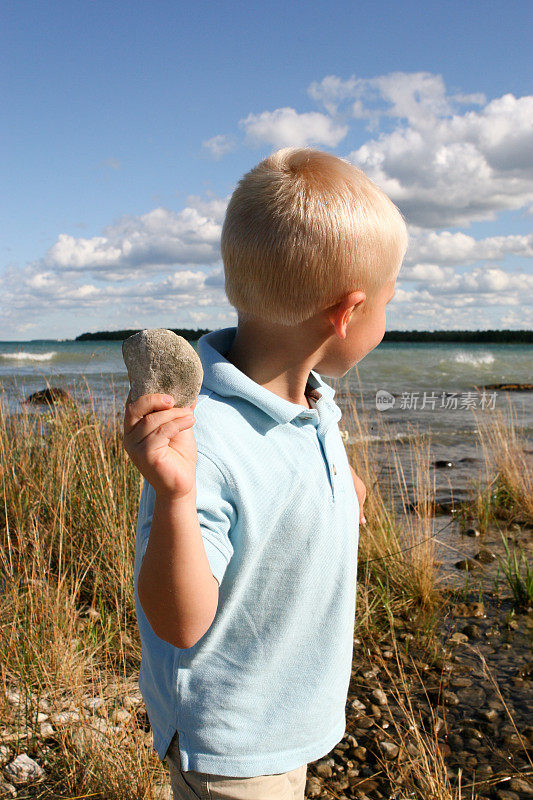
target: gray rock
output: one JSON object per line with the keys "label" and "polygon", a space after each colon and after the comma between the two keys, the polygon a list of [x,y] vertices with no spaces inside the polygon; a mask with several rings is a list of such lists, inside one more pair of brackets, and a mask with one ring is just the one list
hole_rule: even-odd
{"label": "gray rock", "polygon": [[387,704],[387,697],[382,689],[377,688],[372,691],[372,698],[376,701],[378,705],[383,706]]}
{"label": "gray rock", "polygon": [[479,568],[479,562],[471,558],[467,558],[462,560],[455,563],[455,567],[460,570],[473,570]]}
{"label": "gray rock", "polygon": [[451,691],[445,689],[442,694],[442,699],[444,704],[448,706],[455,706],[459,705],[459,699],[457,695]]}
{"label": "gray rock", "polygon": [[316,773],[319,777],[324,778],[329,778],[333,775],[332,769],[330,765],[324,762],[318,762],[315,766]]}
{"label": "gray rock", "polygon": [[131,387],[131,400],[134,401],[144,394],[163,393],[173,395],[175,402],[174,407],[187,407],[192,405],[198,396],[203,378],[203,370],[200,358],[187,340],[166,329],[145,329],[123,341],[122,346],[123,357],[127,368]]}
{"label": "gray rock", "polygon": [[53,726],[48,722],[45,722],[40,724],[40,734],[41,738],[45,739],[50,737],[54,735],[55,731]]}
{"label": "gray rock", "polygon": [[31,781],[34,781],[44,776],[45,772],[40,765],[26,754],[20,754],[4,768],[5,776],[16,785],[21,785]]}
{"label": "gray rock", "polygon": [[496,555],[491,551],[483,547],[474,557],[476,560],[483,564],[490,564],[496,559]]}
{"label": "gray rock", "polygon": [[305,792],[306,797],[310,798],[319,797],[322,793],[322,783],[318,777],[312,776],[307,779],[306,783]]}
{"label": "gray rock", "polygon": [[78,712],[71,710],[56,712],[50,716],[50,721],[54,726],[59,727],[69,724],[69,723],[78,721],[80,716]]}
{"label": "gray rock", "polygon": [[387,760],[394,760],[398,756],[399,752],[399,747],[392,742],[384,741],[379,743],[379,746]]}
{"label": "gray rock", "polygon": [[469,640],[467,635],[463,633],[458,632],[454,632],[450,637],[448,641],[452,644],[466,644]]}
{"label": "gray rock", "polygon": [[17,797],[17,790],[12,784],[5,781],[0,777],[0,790],[1,796],[8,796]]}

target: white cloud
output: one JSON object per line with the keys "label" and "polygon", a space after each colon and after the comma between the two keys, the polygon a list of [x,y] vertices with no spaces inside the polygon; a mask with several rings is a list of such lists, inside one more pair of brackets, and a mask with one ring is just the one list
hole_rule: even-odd
{"label": "white cloud", "polygon": [[[476,220],[494,219],[498,212],[522,208],[533,202],[533,96],[517,97],[506,94],[487,103],[483,94],[448,94],[442,77],[427,72],[409,73],[397,72],[368,79],[352,77],[345,80],[332,75],[310,85],[308,93],[336,119],[359,118],[368,120],[368,130],[375,130],[385,119],[392,131],[384,129],[377,138],[369,139],[347,157],[370,175],[398,204],[411,224],[431,228],[465,226]],[[464,106],[479,106],[476,110]]]}
{"label": "white cloud", "polygon": [[382,116],[408,120],[411,124],[416,121],[422,126],[428,117],[450,115],[455,105],[483,105],[487,101],[482,93],[448,95],[442,76],[427,72],[395,72],[369,79],[352,77],[344,80],[334,75],[327,76],[321,82],[313,82],[308,88],[308,94],[316,101],[325,107],[330,115],[335,116],[341,112],[340,106],[345,105],[344,111],[357,118],[369,118],[374,122]]}
{"label": "white cloud", "polygon": [[227,135],[219,134],[208,140],[202,142],[202,147],[210,152],[211,156],[216,160],[218,160],[228,153],[232,151],[236,148],[236,143],[233,137]]}
{"label": "white cloud", "polygon": [[266,143],[278,148],[292,146],[324,145],[330,147],[336,147],[348,132],[348,125],[337,123],[328,116],[318,112],[298,113],[293,108],[285,107],[271,111],[265,111],[259,114],[250,114],[238,124],[245,130],[247,143],[252,145]]}
{"label": "white cloud", "polygon": [[219,219],[222,200],[203,201],[202,211],[190,205],[177,213],[160,207],[138,217],[125,216],[117,222],[105,228],[102,236],[87,238],[76,237],[66,234],[60,234],[57,241],[48,251],[42,261],[45,267],[56,270],[90,270],[99,272],[104,278],[110,270],[112,275],[141,267],[153,271],[167,265],[214,264],[220,259],[219,246],[221,227]]}
{"label": "white cloud", "polygon": [[435,262],[441,265],[464,265],[471,264],[477,261],[500,260],[509,255],[533,258],[533,234],[521,235],[496,236],[478,240],[461,232],[442,231],[438,232],[430,232],[419,229],[411,232],[409,247],[406,255],[405,264],[410,265],[420,262]]}

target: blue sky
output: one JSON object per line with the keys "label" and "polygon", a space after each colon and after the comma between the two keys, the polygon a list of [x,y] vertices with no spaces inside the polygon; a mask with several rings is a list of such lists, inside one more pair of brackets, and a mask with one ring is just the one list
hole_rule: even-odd
{"label": "blue sky", "polygon": [[389,193],[409,221],[411,244],[388,315],[388,328],[528,328],[532,322],[533,107],[530,46],[532,32],[530,2],[404,2],[346,2],[196,3],[75,0],[68,2],[3,2],[2,51],[3,146],[0,154],[3,190],[0,220],[0,339],[71,338],[84,331],[133,327],[221,327],[236,323],[236,314],[225,298],[218,242],[226,202],[239,176],[277,147],[293,144],[318,146],[355,162]]}

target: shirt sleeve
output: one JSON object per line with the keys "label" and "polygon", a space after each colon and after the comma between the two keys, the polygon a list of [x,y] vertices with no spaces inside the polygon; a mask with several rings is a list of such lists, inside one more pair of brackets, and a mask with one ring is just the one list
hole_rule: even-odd
{"label": "shirt sleeve", "polygon": [[197,511],[206,553],[211,567],[212,573],[220,585],[228,564],[234,552],[230,537],[230,531],[234,527],[236,519],[236,509],[232,502],[228,483],[222,471],[208,455],[198,450],[196,474],[197,498]]}
{"label": "shirt sleeve", "polygon": [[[220,585],[228,564],[233,554],[233,548],[230,538],[230,531],[236,521],[236,511],[231,499],[228,484],[221,470],[209,456],[198,450],[196,474],[197,499],[196,506],[204,545],[212,573]],[[137,535],[139,539],[141,560],[144,556],[148,543],[155,502],[156,493],[152,486],[144,479],[137,523]]]}

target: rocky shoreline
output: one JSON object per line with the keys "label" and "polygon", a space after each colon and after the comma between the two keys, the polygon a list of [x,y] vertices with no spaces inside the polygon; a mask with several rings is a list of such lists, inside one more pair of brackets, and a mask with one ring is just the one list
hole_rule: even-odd
{"label": "rocky shoreline", "polygon": [[[415,621],[397,620],[391,633],[371,645],[354,640],[354,661],[346,709],[347,727],[342,741],[325,757],[308,765],[306,793],[307,798],[353,798],[373,800],[402,799],[402,776],[418,762],[423,771],[423,759],[435,758],[434,769],[443,768],[451,788],[461,779],[463,787],[475,786],[478,800],[520,800],[533,797],[533,726],[531,716],[533,705],[533,665],[530,654],[533,631],[533,614],[512,615],[510,600],[468,599],[455,590],[448,591],[448,609],[439,627],[441,646],[429,653]],[[133,681],[127,694],[118,695],[119,687],[108,684],[105,697],[86,695],[80,704],[66,695],[60,703],[44,696],[32,699],[40,711],[30,725],[20,723],[25,715],[25,699],[12,688],[7,697],[19,724],[5,727],[0,733],[0,757],[4,778],[0,791],[4,797],[58,797],[52,784],[48,794],[42,791],[54,775],[49,772],[59,737],[70,736],[74,746],[113,746],[134,729],[142,731],[139,746],[153,748],[150,727],[140,692]],[[416,726],[435,747],[435,752],[422,753]],[[158,797],[172,797],[163,783]],[[407,701],[414,713],[406,713]]]}

